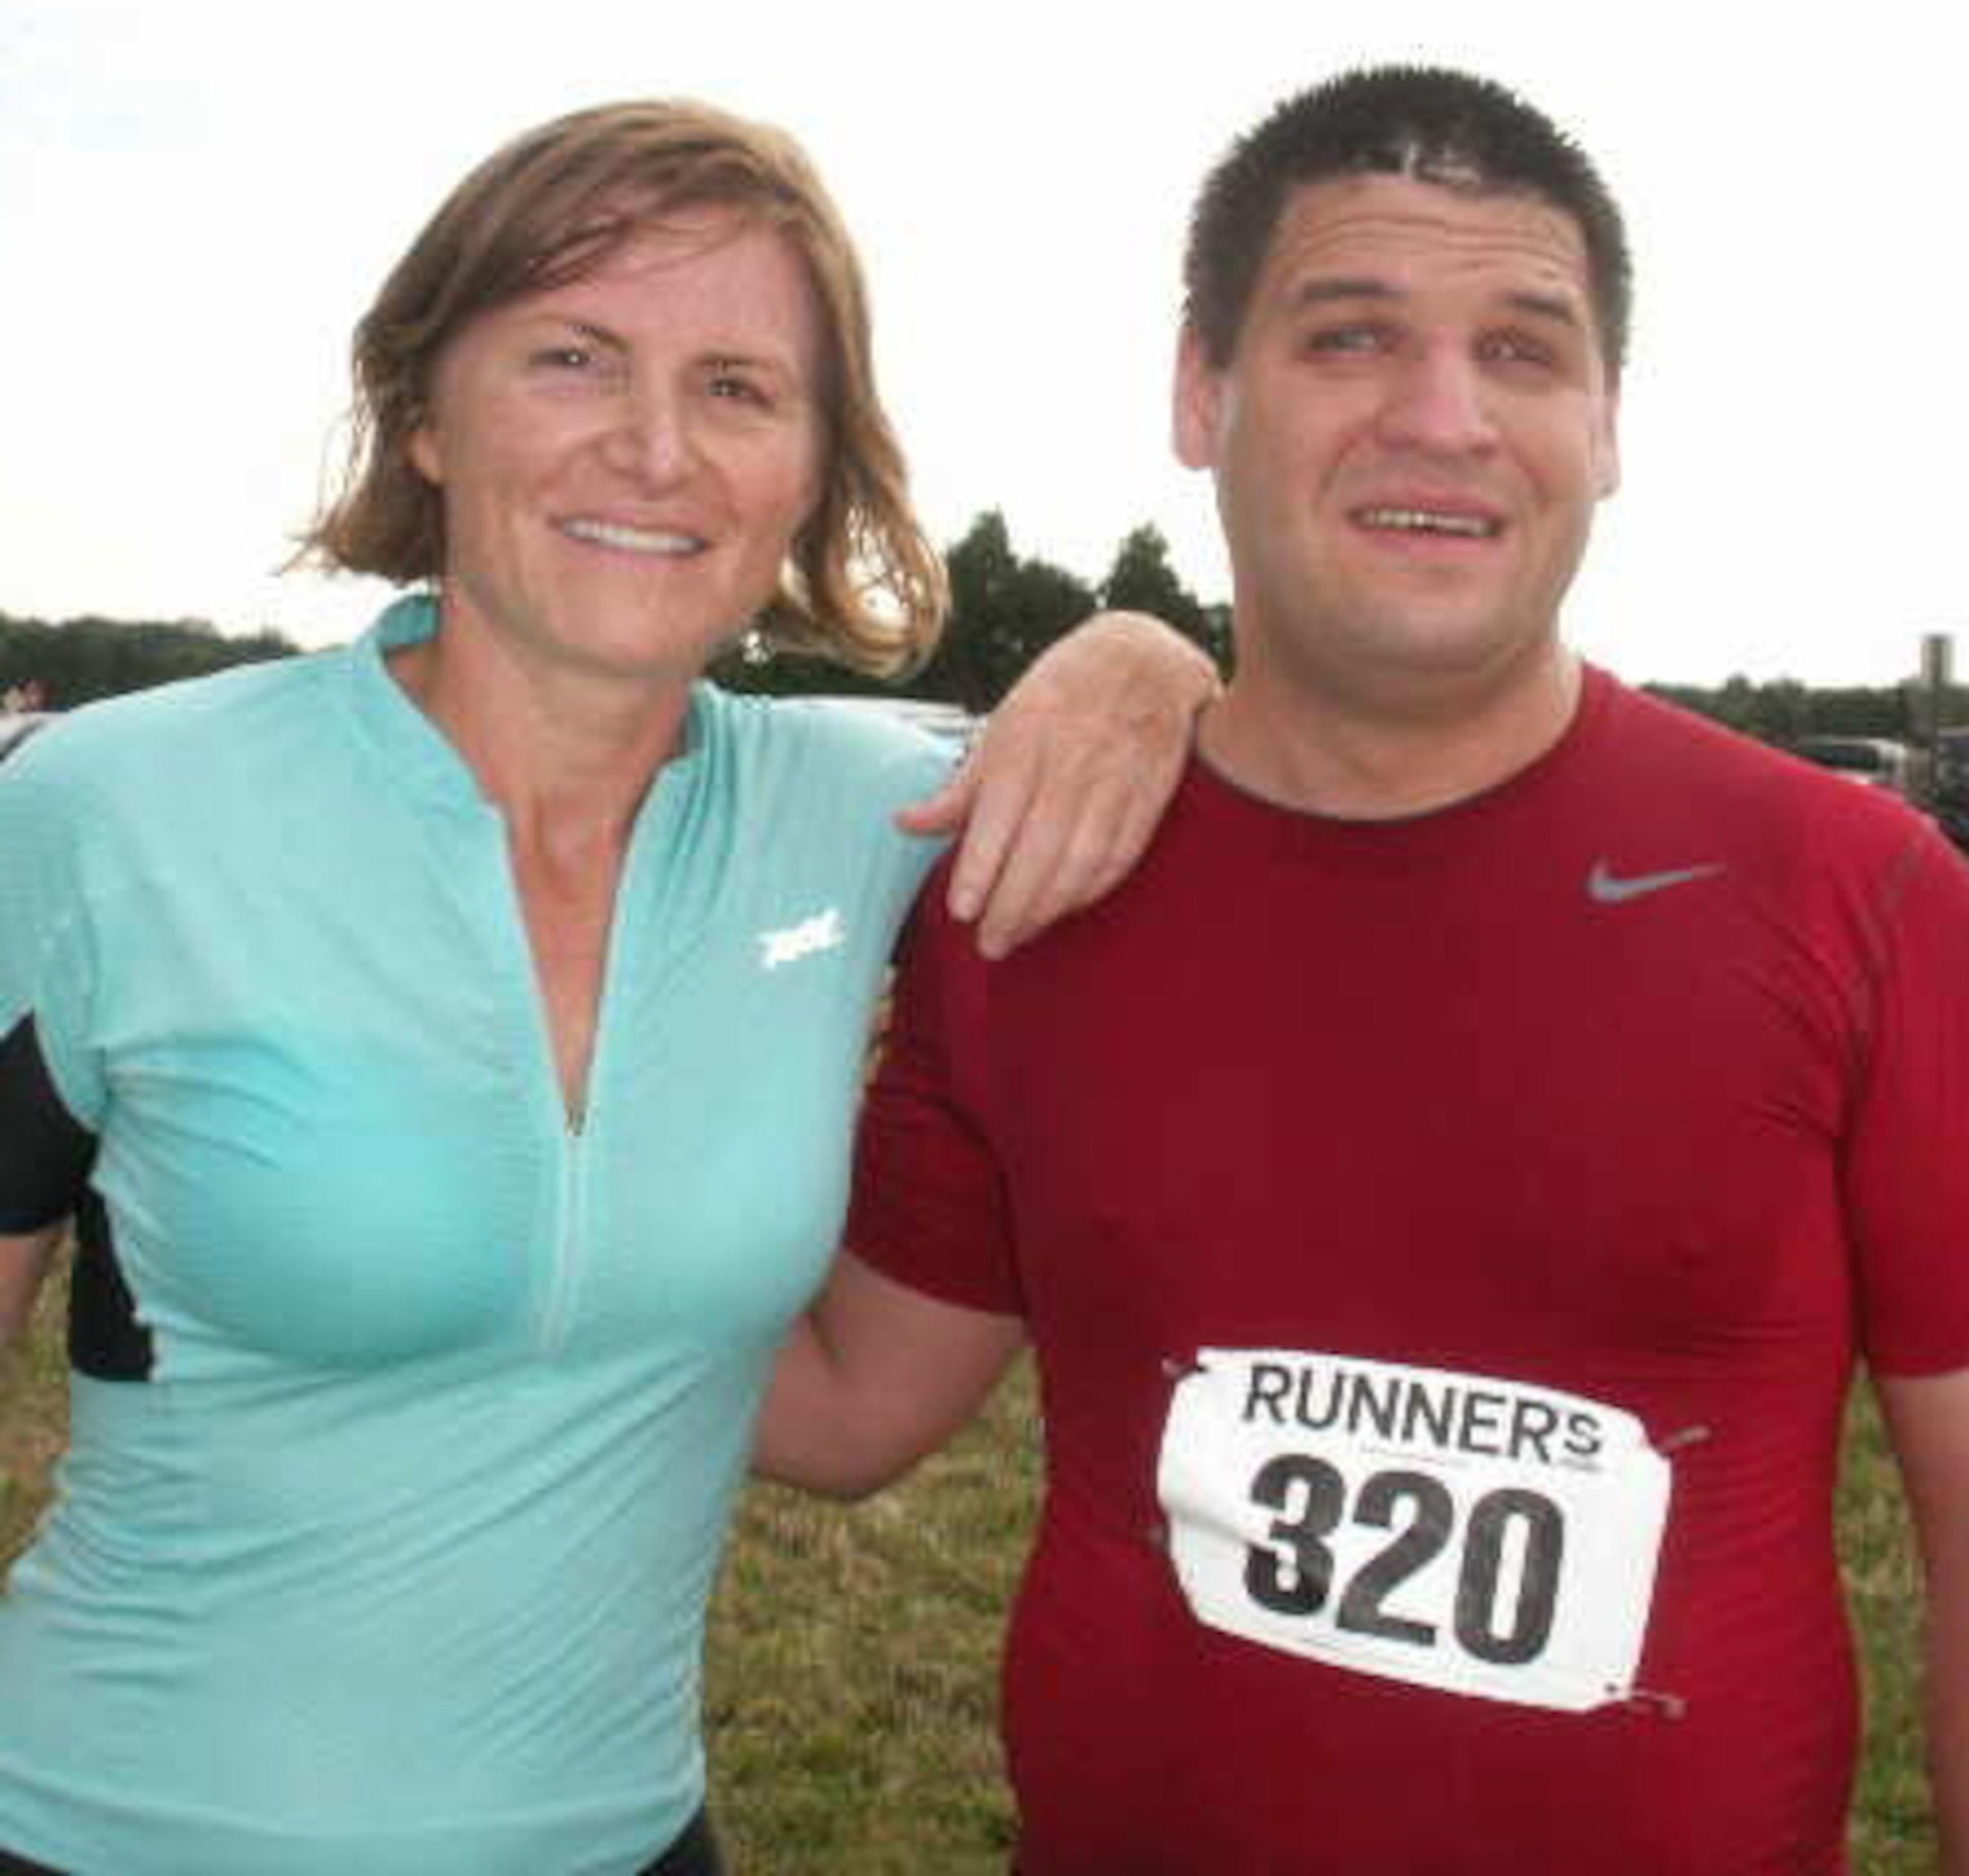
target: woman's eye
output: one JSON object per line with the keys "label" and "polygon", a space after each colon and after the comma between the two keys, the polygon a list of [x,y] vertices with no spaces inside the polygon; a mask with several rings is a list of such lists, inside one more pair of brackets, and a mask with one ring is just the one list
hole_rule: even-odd
{"label": "woman's eye", "polygon": [[595,359],[595,353],[588,347],[576,344],[541,347],[533,354],[530,362],[540,367],[556,370],[579,371],[591,366]]}

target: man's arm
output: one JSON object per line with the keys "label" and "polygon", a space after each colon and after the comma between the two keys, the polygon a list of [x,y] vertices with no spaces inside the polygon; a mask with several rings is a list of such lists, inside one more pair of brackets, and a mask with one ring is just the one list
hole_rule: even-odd
{"label": "man's arm", "polygon": [[821,1296],[795,1326],[779,1355],[760,1420],[752,1470],[761,1476],[838,1498],[861,1497],[891,1482],[953,1435],[980,1407],[1024,1341],[1022,1320],[951,1305],[896,1282],[844,1249]]}
{"label": "man's arm", "polygon": [[28,1235],[0,1235],[0,1357],[23,1338],[33,1303],[49,1268],[63,1229],[59,1224]]}
{"label": "man's arm", "polygon": [[971,755],[945,787],[898,817],[909,831],[926,835],[963,833],[948,895],[957,917],[977,920],[980,949],[987,957],[1001,957],[1056,919],[1104,897],[1132,868],[1153,835],[1187,763],[1196,716],[1222,689],[1216,667],[1196,646],[1147,614],[1116,612],[1096,615],[1050,646],[1000,704]]}
{"label": "man's arm", "polygon": [[1875,1390],[1897,1457],[1922,1561],[1926,1592],[1925,1697],[1928,1762],[1939,1847],[1938,1876],[1969,1876],[1969,1369],[1938,1376],[1916,1378],[1875,1377]]}

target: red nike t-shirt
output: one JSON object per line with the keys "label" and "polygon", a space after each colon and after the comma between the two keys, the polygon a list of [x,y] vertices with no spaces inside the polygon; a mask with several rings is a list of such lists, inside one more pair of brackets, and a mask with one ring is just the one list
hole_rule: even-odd
{"label": "red nike t-shirt", "polygon": [[1470,1876],[1585,1869],[1597,1876],[1826,1876],[1840,1869],[1857,1720],[1829,1510],[1842,1407],[1857,1353],[1897,1374],[1969,1363],[1969,1290],[1957,1245],[1969,1205],[1969,871],[1916,815],[1590,673],[1572,728],[1539,764],[1482,797],[1400,824],[1343,824],[1274,808],[1194,768],[1151,855],[1121,892],[1000,966],[986,966],[926,892],[900,977],[895,1028],[864,1124],[850,1245],[887,1275],[951,1301],[1025,1317],[1037,1349],[1047,1425],[1047,1503],[1007,1643],[1004,1721],[1028,1876]]}

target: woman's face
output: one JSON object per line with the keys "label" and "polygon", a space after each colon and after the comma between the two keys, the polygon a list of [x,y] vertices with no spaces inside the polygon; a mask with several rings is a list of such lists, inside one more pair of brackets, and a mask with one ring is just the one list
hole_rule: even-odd
{"label": "woman's face", "polygon": [[413,463],[442,493],[446,530],[444,603],[447,629],[489,632],[527,668],[649,683],[687,682],[770,599],[793,537],[818,499],[826,438],[820,403],[821,321],[804,263],[784,233],[730,210],[703,209],[632,236],[590,276],[494,309],[470,321],[439,356],[428,413],[409,442]]}

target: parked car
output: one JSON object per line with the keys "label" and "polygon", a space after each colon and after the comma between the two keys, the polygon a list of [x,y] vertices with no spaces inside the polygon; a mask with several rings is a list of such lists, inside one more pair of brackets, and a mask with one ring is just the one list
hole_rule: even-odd
{"label": "parked car", "polygon": [[1939,826],[1957,847],[1969,854],[1969,727],[1944,727],[1937,733],[1931,787],[1931,810]]}
{"label": "parked car", "polygon": [[1937,793],[1969,795],[1969,727],[1943,727],[1937,734],[1935,745],[1935,783]]}
{"label": "parked car", "polygon": [[1809,761],[1842,775],[1859,783],[1904,795],[1911,793],[1912,756],[1907,744],[1888,738],[1851,735],[1816,734],[1800,738],[1793,746],[1794,752]]}
{"label": "parked car", "polygon": [[52,713],[27,712],[0,715],[0,760],[4,760],[49,720]]}

